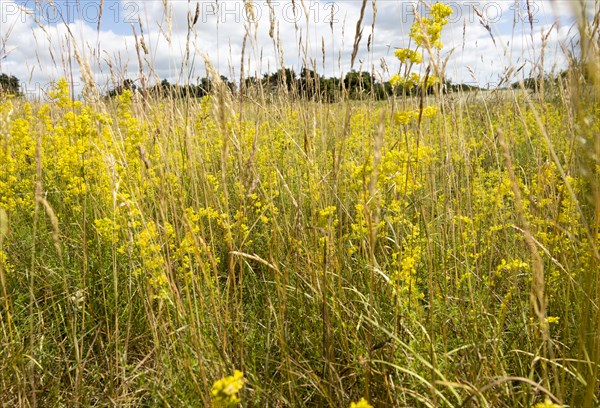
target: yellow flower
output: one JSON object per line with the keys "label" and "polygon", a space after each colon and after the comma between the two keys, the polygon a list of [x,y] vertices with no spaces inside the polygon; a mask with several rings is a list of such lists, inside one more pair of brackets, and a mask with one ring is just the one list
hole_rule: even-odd
{"label": "yellow flower", "polygon": [[532,407],[533,408],[562,408],[562,405],[559,405],[554,403],[549,399],[547,398],[543,403],[539,403]]}
{"label": "yellow flower", "polygon": [[437,114],[438,110],[438,108],[434,106],[428,106],[423,109],[422,114],[425,118],[431,118]]}
{"label": "yellow flower", "polygon": [[397,74],[391,77],[389,81],[392,86],[395,87],[412,88],[420,82],[420,76],[416,73],[411,73],[408,77],[403,77]]}
{"label": "yellow flower", "polygon": [[70,97],[69,84],[65,78],[60,78],[55,85],[53,90],[49,91],[49,96],[56,102],[59,107],[65,108],[70,106],[72,101]]}
{"label": "yellow flower", "polygon": [[[436,21],[442,21],[452,14],[452,12],[453,12],[451,7],[445,4],[441,3],[435,3],[431,8],[430,12],[433,17]],[[446,21],[444,24],[448,23]]]}
{"label": "yellow flower", "polygon": [[410,31],[410,36],[418,46],[434,47],[440,49],[443,47],[440,39],[441,35],[441,31],[444,25],[448,24],[448,20],[447,17],[452,13],[452,9],[448,6],[442,3],[438,3],[431,7],[431,18],[417,16],[416,20],[413,24]]}
{"label": "yellow flower", "polygon": [[426,82],[424,80],[423,86],[426,86],[424,87],[429,88],[436,84],[437,84],[440,82],[440,78],[438,76],[434,75],[431,75],[427,77]]}
{"label": "yellow flower", "polygon": [[362,398],[357,402],[353,402],[350,404],[350,408],[373,408],[372,405],[369,404],[368,401],[363,398]]}
{"label": "yellow flower", "polygon": [[394,87],[401,85],[402,81],[402,79],[397,73],[390,78],[389,83]]}
{"label": "yellow flower", "polygon": [[243,373],[239,370],[235,370],[233,376],[228,376],[216,381],[213,385],[211,393],[216,406],[227,407],[233,407],[239,404],[241,401],[237,395],[244,385]]}
{"label": "yellow flower", "polygon": [[403,125],[409,124],[416,116],[415,112],[413,111],[406,111],[404,112],[398,112],[394,114],[394,118],[396,122],[397,123]]}
{"label": "yellow flower", "polygon": [[410,62],[414,64],[418,64],[422,62],[422,54],[416,51],[406,48],[402,48],[396,50],[394,54],[402,63]]}

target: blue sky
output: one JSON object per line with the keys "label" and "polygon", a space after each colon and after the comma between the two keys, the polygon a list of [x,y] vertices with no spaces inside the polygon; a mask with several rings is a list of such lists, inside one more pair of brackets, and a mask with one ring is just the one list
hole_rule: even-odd
{"label": "blue sky", "polygon": [[[142,53],[142,73],[151,81],[165,78],[173,82],[191,78],[192,82],[205,74],[203,61],[204,55],[226,76],[238,79],[244,34],[250,34],[245,53],[245,73],[252,74],[277,70],[281,60],[298,71],[305,62],[315,63],[318,71],[328,76],[339,76],[350,69],[350,59],[361,1],[327,1],[289,0],[253,1],[253,16],[241,1],[224,0],[216,1],[160,0],[104,0],[99,33],[97,32],[100,1],[80,0],[57,0],[51,5],[46,1],[0,0],[0,59],[0,72],[16,75],[32,89],[41,88],[60,76],[73,77],[79,88],[80,70],[73,58],[73,42],[88,62],[97,81],[104,87],[111,87],[111,81],[126,77],[139,78],[140,72],[132,25],[140,41],[142,29],[147,53]],[[528,72],[541,58],[542,33],[549,33],[545,46],[545,67],[548,71],[561,69],[565,66],[564,48],[577,33],[572,27],[572,0],[529,0],[529,10],[533,17],[533,25],[529,23],[527,1],[499,0],[447,1],[455,11],[443,34],[444,48],[440,56],[448,58],[446,74],[452,81],[494,86],[508,68],[524,67],[520,72]],[[377,77],[384,81],[397,71],[399,65],[392,55],[395,48],[409,46],[408,32],[414,19],[413,2],[392,0],[373,1],[368,0],[363,25],[363,35],[354,69],[375,70]],[[200,12],[196,24],[188,36],[188,20],[195,15],[196,7]],[[187,52],[196,59],[193,65],[181,66]],[[274,46],[271,32],[282,46],[278,49]]]}

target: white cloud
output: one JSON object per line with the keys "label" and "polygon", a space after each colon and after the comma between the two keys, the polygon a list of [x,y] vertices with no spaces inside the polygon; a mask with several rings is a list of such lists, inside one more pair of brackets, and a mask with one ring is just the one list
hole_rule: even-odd
{"label": "white cloud", "polygon": [[[42,88],[52,80],[62,76],[69,78],[72,69],[74,81],[81,82],[78,65],[72,57],[74,40],[80,52],[84,53],[99,83],[108,84],[111,70],[119,76],[137,78],[139,70],[132,24],[140,38],[140,21],[148,55],[142,54],[144,74],[149,77],[165,78],[171,81],[184,81],[189,75],[192,81],[205,74],[201,55],[206,54],[223,75],[239,77],[243,37],[250,33],[245,51],[245,72],[253,74],[276,70],[283,51],[284,64],[299,71],[304,62],[314,62],[321,74],[338,76],[350,69],[350,61],[361,3],[357,1],[345,2],[288,0],[254,1],[254,17],[241,1],[219,1],[216,9],[214,0],[192,1],[168,0],[166,9],[162,0],[106,2],[100,32],[95,20],[98,10],[88,6],[70,10],[65,23],[47,10],[35,10],[32,3],[27,11],[36,13],[38,23],[12,0],[0,0],[1,11],[0,34],[0,52],[10,53],[6,59],[0,62],[0,72],[16,75],[31,88]],[[501,1],[494,2],[474,1],[449,2],[455,11],[443,35],[444,48],[442,57],[452,51],[447,67],[447,74],[454,81],[471,81],[471,73],[464,67],[469,65],[481,85],[497,81],[507,68],[525,63],[529,69],[540,60],[541,29],[548,30],[556,20],[559,24],[553,30],[546,44],[546,68],[550,69],[554,60],[560,61],[562,52],[559,45],[576,31],[569,31],[572,3],[567,0],[531,0],[530,11],[534,18],[533,35],[529,23],[526,2]],[[413,20],[412,2],[378,0],[375,31],[371,29],[374,14],[372,0],[368,0],[362,25],[363,32],[355,67],[370,70],[372,66],[381,73],[380,60],[384,59],[392,74],[399,66],[392,53],[395,48],[408,46],[408,32]],[[200,12],[196,24],[188,35],[188,23],[195,15],[197,5]],[[187,48],[193,63],[182,69]],[[280,40],[280,48],[276,49],[271,34]],[[66,9],[56,2],[57,12],[64,13]],[[485,24],[490,27],[495,43],[486,29]],[[483,16],[483,20],[474,12],[473,5]],[[371,49],[367,50],[369,36]]]}

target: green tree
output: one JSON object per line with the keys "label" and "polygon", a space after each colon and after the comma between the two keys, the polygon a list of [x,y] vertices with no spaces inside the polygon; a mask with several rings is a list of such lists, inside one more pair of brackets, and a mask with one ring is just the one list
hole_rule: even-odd
{"label": "green tree", "polygon": [[291,92],[295,88],[296,78],[296,74],[293,69],[289,68],[283,68],[270,75],[264,73],[263,82],[264,86],[268,89],[284,88]]}
{"label": "green tree", "polygon": [[347,73],[344,79],[344,85],[351,99],[360,99],[365,96],[370,94],[372,86],[372,82],[371,73],[364,71],[352,71]]}
{"label": "green tree", "polygon": [[20,88],[20,83],[18,78],[12,75],[0,74],[0,94],[10,94],[21,95]]}

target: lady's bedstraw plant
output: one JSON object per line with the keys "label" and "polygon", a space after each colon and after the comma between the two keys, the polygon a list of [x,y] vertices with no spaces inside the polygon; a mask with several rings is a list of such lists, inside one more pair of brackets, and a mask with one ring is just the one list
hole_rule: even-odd
{"label": "lady's bedstraw plant", "polygon": [[[389,81],[394,88],[411,89],[417,87],[421,87],[425,90],[440,82],[440,78],[434,74],[426,75],[422,77],[418,74],[410,71],[414,65],[421,64],[423,60],[422,49],[426,50],[432,55],[432,49],[440,50],[444,47],[441,41],[441,33],[442,29],[448,22],[448,18],[452,13],[451,7],[442,3],[436,3],[430,7],[430,13],[431,17],[422,17],[417,13],[409,34],[411,38],[416,43],[415,49],[405,48],[400,48],[395,51],[395,55],[401,64],[400,71],[403,70],[403,74],[395,74]],[[407,124],[422,115],[424,117],[433,117],[437,112],[437,107],[429,106],[421,111],[405,111],[396,113],[394,117],[397,123],[402,124]]]}
{"label": "lady's bedstraw plant", "polygon": [[554,403],[549,399],[548,398],[543,402],[541,402],[532,407],[533,408],[560,408],[563,406]]}
{"label": "lady's bedstraw plant", "polygon": [[373,406],[369,404],[367,400],[363,398],[362,398],[357,402],[353,402],[350,404],[350,408],[373,408]]}
{"label": "lady's bedstraw plant", "polygon": [[416,14],[415,23],[411,26],[410,37],[414,40],[418,47],[424,46],[425,48],[430,49],[434,47],[438,49],[442,49],[443,45],[441,41],[441,33],[442,29],[448,22],[447,18],[452,14],[452,10],[450,6],[442,3],[437,3],[432,5],[430,11],[431,17],[429,18]]}
{"label": "lady's bedstraw plant", "polygon": [[220,407],[236,407],[241,401],[238,395],[243,386],[245,381],[243,377],[244,374],[240,370],[236,370],[232,376],[228,376],[216,381],[213,385],[212,390],[212,398],[215,406]]}

